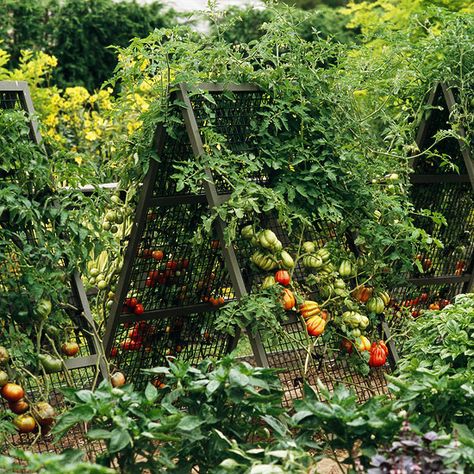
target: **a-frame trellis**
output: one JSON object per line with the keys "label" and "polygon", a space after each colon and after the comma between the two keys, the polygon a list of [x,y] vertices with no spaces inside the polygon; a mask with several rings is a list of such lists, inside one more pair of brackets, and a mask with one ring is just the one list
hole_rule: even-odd
{"label": "a-frame trellis", "polygon": [[[33,404],[39,401],[47,401],[60,412],[64,407],[61,389],[70,386],[77,388],[90,388],[98,376],[107,377],[106,363],[101,350],[101,344],[89,306],[88,300],[79,274],[76,270],[65,284],[70,286],[70,294],[67,311],[74,327],[74,336],[80,347],[80,352],[76,357],[65,358],[63,363],[65,367],[63,371],[46,375],[39,373],[34,377],[25,376],[22,380],[18,380],[24,387],[28,401]],[[42,141],[35,115],[35,111],[27,83],[22,81],[0,81],[0,112],[8,110],[18,110],[26,112],[30,127],[30,139],[40,147]],[[12,441],[15,446],[42,452],[54,451],[59,452],[67,448],[84,447],[84,434],[81,427],[73,430],[59,442],[53,445],[51,434],[45,434],[39,437],[35,433],[29,434],[15,435]],[[4,212],[0,218],[0,228],[9,228],[9,216]],[[90,455],[94,449],[94,444],[89,444],[85,446]],[[44,386],[48,386],[48,399],[44,400]],[[34,234],[30,233],[27,238],[35,243]],[[11,244],[18,246],[21,252],[21,241],[16,241]],[[35,439],[35,446],[30,445]],[[2,183],[2,177],[0,177],[0,188]],[[20,281],[18,289],[22,290]],[[9,175],[10,180],[16,178]],[[12,280],[7,283],[11,286]],[[1,450],[6,452],[7,447]]]}
{"label": "a-frame trellis", "polygon": [[[434,247],[429,253],[417,256],[425,272],[414,274],[409,280],[410,286],[396,289],[393,293],[397,305],[408,307],[416,317],[423,309],[445,305],[457,294],[472,291],[474,287],[474,176],[473,144],[467,142],[466,131],[461,125],[457,131],[461,139],[456,138],[447,133],[444,139],[436,141],[435,135],[440,132],[451,130],[457,106],[458,94],[457,90],[445,84],[438,84],[432,91],[427,102],[427,111],[424,119],[420,125],[416,140],[420,153],[410,161],[414,172],[411,177],[411,198],[416,210],[425,209],[442,214],[446,219],[447,225],[436,224],[428,218],[416,217],[415,224],[443,242],[444,248]],[[449,162],[455,165],[455,168],[445,163]]]}
{"label": "a-frame trellis", "polygon": [[[223,302],[246,295],[260,280],[253,272],[247,255],[242,254],[238,241],[229,247],[221,247],[226,223],[218,221],[212,238],[207,242],[192,240],[202,216],[230,197],[230,191],[225,181],[208,171],[200,193],[194,193],[187,189],[177,190],[175,181],[171,178],[175,163],[201,157],[205,152],[203,129],[208,127],[226,139],[226,146],[234,153],[258,153],[258,140],[254,133],[255,122],[269,99],[263,91],[252,85],[224,85],[205,84],[191,90],[182,84],[170,99],[172,105],[181,107],[183,125],[169,135],[163,125],[158,128],[153,145],[160,161],[152,160],[144,182],[114,302],[108,322],[104,340],[106,354],[110,355],[115,366],[137,385],[144,385],[148,379],[140,370],[166,364],[166,356],[181,357],[194,363],[203,357],[223,355],[234,347],[236,340],[213,330],[214,306],[207,301],[221,298]],[[384,369],[372,370],[372,377],[362,377],[341,357],[326,357],[326,348],[321,344],[315,347],[310,363],[312,367],[307,377],[313,384],[319,376],[330,388],[337,382],[347,382],[357,389],[360,399],[385,391]],[[257,365],[282,368],[281,377],[288,402],[301,396],[302,383],[301,368],[306,354],[287,340],[265,346],[257,335],[249,338]],[[265,228],[272,228],[284,244],[288,243],[288,237],[276,219],[266,215],[260,224]],[[284,328],[291,337],[303,339],[305,334],[299,321],[290,318]],[[322,227],[321,234],[308,237],[314,240],[334,238],[329,230]],[[259,175],[251,179],[271,186],[271,177]],[[295,273],[294,278],[305,278],[301,269]]]}

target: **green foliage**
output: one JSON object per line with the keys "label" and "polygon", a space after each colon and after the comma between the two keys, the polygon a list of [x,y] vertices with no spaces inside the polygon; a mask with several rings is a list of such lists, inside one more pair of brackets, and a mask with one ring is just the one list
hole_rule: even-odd
{"label": "green foliage", "polygon": [[[242,8],[230,7],[223,14],[215,15],[211,24],[213,33],[220,35],[228,42],[236,44],[247,43],[257,40],[265,33],[264,24],[275,19],[279,11],[271,8],[259,9],[252,7]],[[295,32],[307,41],[316,41],[320,38],[331,38],[338,42],[349,43],[356,40],[356,35],[353,30],[346,28],[349,18],[338,10],[321,5],[316,9],[310,12],[301,12],[295,11],[294,15],[299,19],[295,23]]]}
{"label": "green foliage", "polygon": [[[112,474],[117,471],[102,466],[82,461],[84,454],[79,451],[67,451],[61,454],[52,454],[48,453],[42,454],[34,453],[15,449],[10,453],[11,457],[0,455],[0,473],[8,474],[15,473],[48,474]],[[22,464],[18,464],[18,460],[22,460]]]}
{"label": "green foliage", "polygon": [[[408,422],[404,422],[401,432],[391,446],[381,450],[372,459],[371,465],[375,467],[368,469],[368,474],[381,474],[398,470],[403,466],[404,472],[457,472],[461,472],[461,465],[467,468],[473,458],[472,448],[467,445],[457,443],[448,437],[440,436],[433,432],[427,432],[421,437],[412,430]],[[466,434],[471,433],[464,427],[459,427]],[[457,461],[461,460],[461,464]]]}
{"label": "green foliage", "polygon": [[[169,366],[145,371],[155,380],[144,391],[136,392],[131,384],[117,389],[104,381],[95,391],[67,389],[64,393],[72,408],[60,417],[54,429],[56,436],[64,436],[72,427],[84,422],[89,424],[88,437],[92,440],[103,440],[108,448],[101,458],[101,464],[119,466],[121,472],[189,472],[198,465],[200,472],[223,473],[227,472],[246,473],[256,472],[307,473],[319,459],[331,457],[341,466],[367,470],[371,462],[395,462],[402,448],[412,462],[442,462],[443,467],[461,470],[473,466],[474,447],[469,426],[452,423],[447,436],[442,423],[432,426],[442,434],[426,433],[432,444],[427,448],[419,438],[418,413],[405,411],[398,401],[385,396],[377,396],[360,405],[354,392],[341,385],[330,391],[320,384],[317,389],[305,384],[303,400],[295,401],[291,417],[282,406],[282,391],[276,370],[256,368],[227,356],[218,362],[206,360],[193,367],[181,360],[169,361]],[[406,443],[401,442],[408,436],[398,436],[404,419],[413,422],[413,428]],[[341,453],[345,453],[347,459],[341,460]]]}
{"label": "green foliage", "polygon": [[354,392],[341,385],[337,386],[333,393],[320,384],[318,392],[311,386],[305,386],[304,398],[295,402],[295,413],[292,418],[293,424],[299,429],[298,442],[309,448],[317,446],[316,440],[321,438],[334,450],[344,450],[348,457],[345,461],[354,464],[355,458],[367,465],[369,458],[374,455],[377,447],[391,440],[398,431],[402,423],[402,419],[387,401],[386,397],[374,397],[363,404],[358,404],[357,397]]}
{"label": "green foliage", "polygon": [[[73,406],[58,422],[54,429],[56,435],[62,436],[72,427],[81,422],[91,422],[93,429],[88,432],[88,438],[105,440],[108,452],[102,456],[102,462],[107,464],[116,462],[124,473],[140,472],[158,466],[170,471],[191,472],[192,466],[199,466],[200,472],[207,472],[229,458],[223,467],[247,462],[254,457],[261,460],[272,457],[271,453],[263,454],[268,443],[269,429],[282,436],[288,435],[286,424],[287,418],[281,405],[281,390],[279,382],[270,369],[255,369],[244,363],[225,358],[213,366],[210,361],[205,361],[194,367],[183,361],[169,362],[169,368],[150,369],[149,373],[168,385],[160,390],[150,383],[144,392],[136,392],[131,385],[114,389],[105,380],[94,393],[87,390],[76,391],[70,390],[65,394]],[[262,452],[254,452],[241,456],[233,453],[233,448],[245,451],[251,448],[262,448]],[[156,441],[160,441],[159,456],[156,456]]]}
{"label": "green foliage", "polygon": [[[40,341],[45,325],[52,325],[66,331],[65,321],[69,321],[67,304],[70,290],[65,282],[74,269],[82,268],[91,250],[100,244],[95,239],[93,225],[84,225],[84,213],[95,215],[93,204],[78,191],[64,189],[57,192],[51,173],[49,161],[43,149],[30,140],[29,120],[23,112],[12,110],[0,111],[0,138],[2,145],[0,171],[0,310],[7,327],[0,336],[0,341],[8,346],[13,343],[12,358],[17,368],[30,367],[35,362],[33,344],[29,339],[35,333],[34,341]],[[43,307],[52,302],[52,311],[50,315]]]}
{"label": "green foliage", "polygon": [[217,318],[215,324],[216,329],[234,335],[237,328],[250,330],[253,335],[260,334],[263,340],[269,342],[277,340],[286,334],[281,325],[287,319],[287,315],[280,302],[281,287],[277,285],[266,290],[260,291],[255,295],[246,296],[238,301],[230,302],[217,313]]}
{"label": "green foliage", "polygon": [[[272,10],[272,18],[263,25],[259,40],[237,48],[225,41],[225,26],[212,41],[184,28],[157,31],[147,38],[134,40],[129,48],[122,50],[116,80],[122,85],[124,97],[138,90],[141,84],[151,84],[151,94],[159,98],[143,117],[143,127],[133,146],[116,156],[124,164],[124,156],[139,156],[144,170],[151,155],[147,150],[157,123],[164,123],[172,136],[181,125],[181,103],[169,104],[165,99],[180,81],[195,85],[204,81],[257,83],[271,98],[251,126],[260,151],[256,156],[232,153],[222,137],[209,125],[200,128],[207,152],[200,160],[188,159],[175,164],[173,177],[181,188],[198,189],[208,167],[231,187],[231,196],[204,224],[207,230],[218,215],[225,219],[229,229],[228,238],[232,238],[242,219],[257,220],[259,215],[273,208],[277,211],[280,221],[290,229],[302,223],[331,222],[336,226],[336,235],[343,236],[347,230],[356,231],[375,285],[390,277],[400,280],[404,271],[411,270],[413,258],[419,245],[433,244],[433,239],[414,227],[410,214],[412,208],[407,198],[409,165],[408,156],[413,147],[414,109],[392,111],[382,105],[398,101],[392,79],[384,75],[374,86],[384,85],[383,92],[357,93],[367,79],[363,65],[347,56],[347,50],[339,44],[319,38],[308,41],[296,33],[303,12],[283,7]],[[256,169],[272,175],[272,186],[263,186],[250,181]],[[123,171],[125,188],[129,179],[136,179],[138,171],[135,165]],[[425,93],[432,85],[424,83],[418,86]],[[385,177],[394,175],[398,179],[390,180]]]}
{"label": "green foliage", "polygon": [[152,2],[142,6],[135,1],[89,0],[70,0],[63,2],[56,0],[43,0],[39,1],[23,0],[0,0],[0,7],[5,13],[0,19],[0,35],[5,41],[2,45],[12,57],[13,65],[17,65],[20,59],[22,50],[27,49],[43,51],[56,57],[59,61],[60,67],[55,73],[55,80],[62,87],[69,85],[83,85],[89,89],[97,88],[111,76],[116,65],[116,54],[109,46],[126,46],[133,37],[145,36],[155,29],[170,25],[175,21],[174,13],[164,11],[162,2]]}
{"label": "green foliage", "polygon": [[398,377],[389,377],[391,390],[397,398],[396,407],[404,409],[413,416],[417,424],[425,429],[437,429],[442,428],[451,431],[455,423],[465,423],[470,429],[474,429],[474,365],[473,361],[474,349],[474,297],[470,295],[461,295],[456,298],[456,303],[436,312],[428,312],[414,322],[404,350],[405,355],[400,362]]}

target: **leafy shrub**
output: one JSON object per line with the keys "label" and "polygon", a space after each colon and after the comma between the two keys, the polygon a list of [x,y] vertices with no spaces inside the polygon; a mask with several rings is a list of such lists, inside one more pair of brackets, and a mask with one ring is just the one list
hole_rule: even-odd
{"label": "leafy shrub", "polygon": [[431,311],[424,314],[413,323],[399,367],[399,375],[395,378],[389,376],[390,387],[396,398],[395,406],[408,412],[423,429],[438,429],[443,428],[450,432],[455,423],[464,423],[472,429],[474,424],[474,295],[458,295],[454,303],[439,311]]}
{"label": "leafy shrub", "polygon": [[21,372],[30,370],[37,365],[37,351],[33,341],[41,341],[46,327],[60,328],[67,333],[66,321],[70,321],[67,302],[70,290],[66,282],[74,270],[84,268],[90,252],[101,245],[96,236],[94,224],[85,223],[84,215],[90,217],[96,214],[95,205],[81,193],[69,188],[56,193],[56,183],[52,175],[48,158],[41,146],[34,144],[30,138],[29,119],[24,112],[13,110],[0,110],[0,134],[2,145],[2,159],[0,165],[0,282],[0,310],[4,327],[0,336],[0,344],[10,347],[13,367]]}
{"label": "leafy shrub", "polygon": [[89,0],[70,0],[63,2],[56,0],[44,0],[32,2],[28,0],[2,0],[2,10],[6,13],[0,17],[0,35],[6,40],[2,46],[12,57],[14,66],[19,65],[23,50],[28,49],[44,52],[57,57],[60,67],[55,70],[54,77],[59,86],[82,85],[90,90],[100,87],[103,82],[111,77],[116,63],[116,54],[110,46],[126,46],[133,37],[147,35],[155,28],[169,26],[175,22],[174,12],[165,12],[162,3],[155,1],[142,6],[135,1]]}
{"label": "leafy shrub", "polygon": [[[16,449],[11,452],[11,457],[0,455],[0,473],[11,474],[11,473],[52,474],[112,474],[117,471],[102,466],[82,461],[84,455],[79,451],[71,451],[60,454],[39,454]],[[18,464],[18,460],[22,460],[22,464]]]}
{"label": "leafy shrub", "polygon": [[[88,432],[89,439],[101,439],[107,443],[107,451],[102,457],[102,462],[108,464],[116,462],[124,473],[142,472],[158,465],[164,468],[181,472],[190,472],[193,466],[199,466],[200,472],[207,472],[225,460],[223,468],[249,462],[232,452],[234,448],[244,450],[262,448],[262,452],[248,453],[261,463],[271,431],[281,438],[289,434],[286,424],[288,420],[281,405],[281,390],[279,381],[271,369],[252,368],[248,364],[236,362],[229,356],[212,366],[210,361],[204,361],[195,368],[182,361],[170,362],[169,368],[159,368],[148,371],[164,387],[160,390],[150,383],[144,392],[136,392],[131,385],[114,389],[105,380],[95,392],[70,390],[65,394],[73,406],[58,422],[53,431],[59,436],[78,423],[89,421],[94,428]],[[160,455],[156,457],[157,441],[160,441],[159,451]]]}
{"label": "leafy shrub", "polygon": [[[247,43],[257,40],[265,34],[264,23],[272,21],[280,14],[284,14],[284,10],[264,9],[259,9],[252,7],[243,8],[231,7],[222,14],[216,15],[212,24],[212,30],[214,34],[218,34],[228,42],[236,44]],[[349,19],[338,10],[320,5],[315,11],[294,13],[301,20],[295,24],[295,32],[308,41],[316,40],[321,37],[330,38],[343,43],[349,43],[356,40],[357,36],[355,32],[346,28]]]}
{"label": "leafy shrub", "polygon": [[[368,474],[380,474],[392,472],[400,472],[413,473],[417,472],[432,473],[465,472],[464,469],[474,461],[472,448],[467,445],[461,445],[447,436],[441,437],[434,432],[428,432],[421,436],[415,433],[408,422],[404,422],[400,435],[389,447],[382,449],[372,459],[372,468],[368,469]],[[464,427],[460,427],[466,433],[470,433]],[[457,461],[461,460],[461,464]]]}

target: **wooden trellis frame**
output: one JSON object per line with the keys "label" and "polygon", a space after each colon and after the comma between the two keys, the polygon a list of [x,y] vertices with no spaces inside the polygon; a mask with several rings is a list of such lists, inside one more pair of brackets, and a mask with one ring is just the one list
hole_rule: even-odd
{"label": "wooden trellis frame", "polygon": [[419,127],[416,140],[420,153],[429,150],[447,155],[451,158],[458,168],[459,172],[441,166],[441,160],[427,157],[423,155],[412,158],[410,164],[414,171],[411,177],[412,188],[411,193],[415,209],[429,209],[446,215],[447,226],[435,225],[427,219],[418,219],[416,224],[441,240],[446,246],[442,249],[436,249],[431,253],[421,256],[421,261],[425,268],[426,273],[412,276],[409,280],[409,286],[395,289],[393,294],[398,303],[411,308],[415,316],[423,309],[441,302],[441,306],[449,301],[457,294],[474,291],[474,166],[472,145],[467,144],[465,129],[461,126],[458,131],[460,139],[449,137],[443,139],[435,146],[434,135],[441,130],[448,130],[451,126],[452,115],[457,107],[456,90],[441,82],[435,86],[427,100],[427,112]]}
{"label": "wooden trellis frame", "polygon": [[[60,410],[63,405],[63,399],[59,389],[68,386],[65,370],[69,375],[76,388],[90,388],[96,376],[107,377],[107,367],[91,311],[83,284],[78,272],[74,271],[68,280],[71,291],[68,303],[75,308],[74,314],[70,314],[78,328],[76,335],[80,344],[80,351],[77,357],[64,359],[65,371],[46,375],[37,375],[43,383],[45,378],[51,389],[49,402]],[[35,111],[27,83],[22,81],[0,81],[0,109],[16,109],[25,111],[28,115],[30,130],[30,139],[39,146],[43,145],[35,115]],[[29,446],[36,435],[15,435],[14,444],[18,447],[30,448],[40,452],[53,451],[59,452],[67,448],[75,448],[83,445],[84,434],[82,428],[74,430],[58,443],[53,444],[51,435],[46,435],[36,440],[36,445]],[[29,400],[35,402],[41,394],[34,382],[27,379],[24,387]],[[0,222],[0,226],[8,225],[8,218]],[[87,450],[93,450],[93,444],[87,446]],[[21,243],[14,242],[14,244],[21,248]]]}
{"label": "wooden trellis frame", "polygon": [[[104,340],[105,353],[110,355],[115,366],[137,385],[144,385],[148,379],[140,370],[166,364],[166,356],[171,355],[195,362],[202,357],[210,355],[219,356],[233,349],[238,339],[215,333],[205,342],[202,337],[212,325],[214,307],[208,303],[199,301],[194,283],[206,276],[196,266],[196,260],[211,258],[213,271],[219,274],[207,297],[214,291],[226,300],[243,297],[252,289],[248,255],[239,255],[239,243],[220,248],[218,255],[206,248],[206,242],[192,248],[183,239],[189,239],[201,216],[228,199],[231,193],[222,182],[208,170],[200,194],[185,190],[177,191],[172,177],[174,161],[200,157],[206,153],[201,128],[211,124],[227,139],[227,145],[233,152],[257,151],[251,137],[251,124],[268,98],[263,91],[252,85],[229,85],[203,84],[190,91],[183,83],[170,98],[170,102],[180,104],[183,123],[180,137],[169,136],[164,126],[158,126],[152,149],[160,157],[160,161],[151,160],[148,172],[144,181],[114,301],[107,324]],[[284,344],[277,348],[262,344],[259,336],[249,335],[256,365],[268,367],[285,367],[281,380],[289,385],[285,395],[287,403],[301,395],[301,388],[290,385],[298,382],[299,360],[294,348]],[[385,391],[384,370],[373,370],[375,377],[369,380],[352,370],[345,361],[332,359],[323,362],[316,360],[317,367],[308,379],[312,382],[323,373],[338,370],[346,381],[357,379],[361,386],[360,399]],[[185,270],[181,283],[186,290],[183,297],[173,303],[177,292],[165,277],[168,267],[185,258],[191,271],[200,275],[193,280]],[[276,220],[269,217],[263,226],[271,227],[284,242],[288,238]],[[225,222],[218,220],[214,230],[216,241],[224,242]],[[301,323],[291,318],[285,326],[289,332],[302,332]],[[150,255],[153,250],[165,253],[162,260],[154,261]],[[133,307],[137,302],[145,307],[137,315]],[[256,181],[269,182],[269,176],[255,176]],[[323,377],[328,385],[333,386],[335,382]],[[391,362],[397,357],[393,347]],[[211,109],[210,118],[204,112]],[[205,95],[210,95],[213,100],[207,100]],[[153,276],[160,281],[150,281]],[[382,331],[389,330],[384,324]],[[166,222],[173,222],[168,228]]]}

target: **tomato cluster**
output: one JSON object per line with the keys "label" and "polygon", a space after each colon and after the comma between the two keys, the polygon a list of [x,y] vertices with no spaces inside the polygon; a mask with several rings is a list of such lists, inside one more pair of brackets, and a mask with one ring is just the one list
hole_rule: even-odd
{"label": "tomato cluster", "polygon": [[404,309],[410,313],[415,318],[423,314],[424,309],[435,310],[440,310],[452,303],[449,299],[437,297],[433,299],[433,294],[431,297],[427,291],[423,291],[415,297],[410,299],[406,299],[400,302],[392,299],[390,303],[394,315],[401,315]]}
{"label": "tomato cluster", "polygon": [[[22,386],[9,380],[8,372],[0,369],[0,394],[8,403],[8,407],[16,416],[13,421],[14,424],[20,433],[30,433],[39,431],[43,434],[48,433],[56,418],[56,413],[53,407],[48,403],[43,401],[33,404],[27,399],[25,391]],[[9,359],[9,355],[6,348],[0,346],[0,365],[6,365]]]}
{"label": "tomato cluster", "polygon": [[[297,257],[293,256],[285,249],[275,233],[268,229],[257,231],[254,225],[247,225],[242,230],[242,237],[251,243],[249,244],[257,248],[249,259],[258,272],[275,272],[271,275],[267,274],[262,280],[261,288],[266,289],[278,284],[281,288],[280,301],[285,311],[294,311],[299,314],[309,336],[318,338],[330,327],[341,335],[341,345],[350,355],[355,347],[359,353],[366,352],[370,354],[367,359],[372,367],[385,364],[386,358],[381,358],[378,350],[383,342],[372,345],[363,333],[385,310],[390,301],[389,293],[362,283],[353,287],[353,282],[359,274],[359,266],[364,264],[356,260],[343,259],[336,263],[332,253],[323,241],[314,242],[308,241],[301,243]],[[306,269],[307,275],[304,281],[292,281],[292,272],[297,264]],[[308,292],[317,300],[304,299]],[[316,288],[311,290],[313,284]]]}

